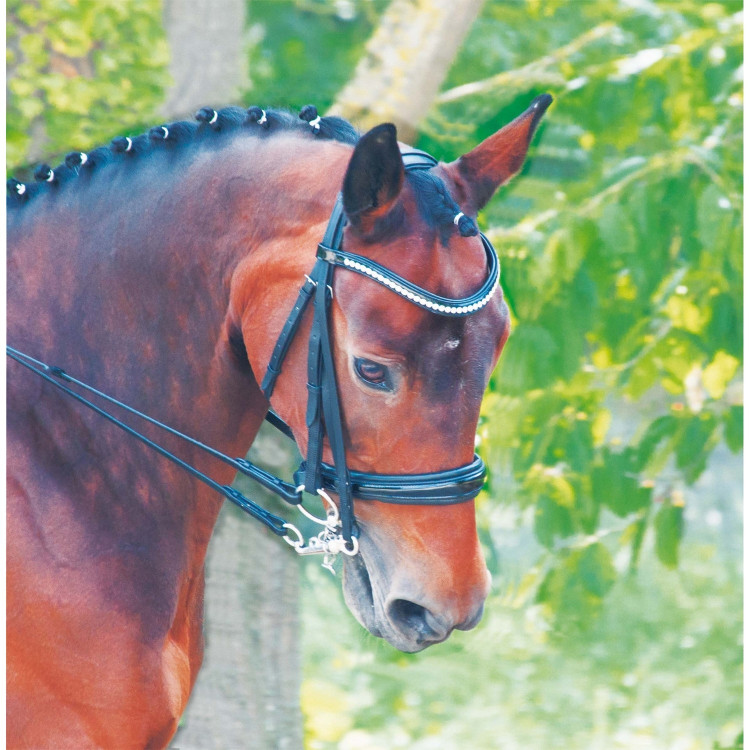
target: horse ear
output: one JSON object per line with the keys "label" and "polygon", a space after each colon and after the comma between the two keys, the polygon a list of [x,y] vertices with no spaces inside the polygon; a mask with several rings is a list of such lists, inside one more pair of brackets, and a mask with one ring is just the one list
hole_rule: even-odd
{"label": "horse ear", "polygon": [[344,209],[350,222],[354,228],[363,233],[369,233],[375,220],[385,215],[393,206],[402,188],[404,180],[404,167],[396,136],[396,129],[393,124],[385,123],[375,127],[365,134],[358,142],[351,157],[344,180],[342,193]]}
{"label": "horse ear", "polygon": [[446,166],[446,170],[456,183],[461,194],[459,202],[466,212],[474,214],[488,202],[497,189],[519,171],[526,156],[530,141],[541,118],[553,100],[548,93],[536,98],[525,112],[493,135],[489,137],[468,153]]}

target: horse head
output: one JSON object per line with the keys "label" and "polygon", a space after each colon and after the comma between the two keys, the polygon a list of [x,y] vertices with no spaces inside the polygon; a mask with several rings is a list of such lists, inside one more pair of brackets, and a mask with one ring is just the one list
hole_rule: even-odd
{"label": "horse head", "polygon": [[[410,475],[444,471],[472,463],[481,398],[509,334],[509,313],[500,288],[483,307],[466,316],[440,316],[362,275],[341,270],[333,276],[330,325],[348,466],[352,471],[393,475]],[[487,252],[474,222],[477,214],[498,188],[520,169],[534,131],[552,97],[542,95],[518,118],[452,163],[406,172],[394,126],[387,124],[377,126],[359,139],[338,182],[347,219],[341,249],[376,262],[410,282],[445,298],[458,299],[472,295],[487,278]],[[359,554],[345,558],[343,580],[346,604],[364,627],[404,651],[417,651],[446,639],[454,629],[470,629],[479,622],[491,581],[478,540],[473,501],[438,506],[397,504],[355,498],[354,508],[358,532]],[[289,423],[304,456],[308,440],[305,412],[306,337],[301,335],[292,345],[271,406]],[[267,365],[272,341],[255,346],[257,313],[243,316],[243,336],[253,373],[262,373]],[[303,273],[301,254],[297,249],[285,272],[272,275],[286,280]],[[324,443],[323,461],[333,463],[330,444]]]}

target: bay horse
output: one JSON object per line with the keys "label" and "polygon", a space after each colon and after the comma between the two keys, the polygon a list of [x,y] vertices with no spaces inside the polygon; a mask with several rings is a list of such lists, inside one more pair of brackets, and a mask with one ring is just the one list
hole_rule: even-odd
{"label": "bay horse", "polygon": [[[393,125],[383,124],[360,136],[348,122],[306,109],[303,120],[281,111],[203,108],[194,122],[171,123],[84,154],[71,153],[58,168],[39,167],[35,184],[9,180],[7,339],[40,365],[47,362],[226,454],[244,455],[270,407],[262,380],[341,192],[337,243],[320,262],[355,265],[319,279],[329,318],[316,330],[317,311],[301,313],[271,394],[271,404],[309,460],[310,423],[325,426],[320,465],[336,465],[332,412],[310,419],[308,338],[328,334],[341,415],[339,442],[352,477],[441,477],[471,463],[482,394],[509,333],[509,314],[497,281],[476,305],[456,305],[486,283],[491,255],[474,219],[499,186],[519,170],[538,122],[552,99],[544,94],[512,122],[452,163],[423,162],[408,171]],[[175,731],[201,664],[205,554],[223,498],[177,466],[19,365],[9,360],[7,398],[7,736],[8,748],[165,747]],[[347,605],[363,626],[402,651],[415,652],[479,622],[490,582],[477,537],[473,500],[438,504],[381,501],[355,499],[354,531],[344,536],[343,586]],[[220,483],[230,483],[236,470],[169,433],[160,444]],[[343,485],[334,483],[333,502],[343,506]]]}

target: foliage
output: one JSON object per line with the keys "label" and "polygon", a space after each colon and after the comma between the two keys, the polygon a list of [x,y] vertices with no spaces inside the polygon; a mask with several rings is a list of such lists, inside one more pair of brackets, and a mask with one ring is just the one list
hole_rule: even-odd
{"label": "foliage", "polygon": [[[741,213],[742,33],[740,3],[522,0],[486,3],[416,144],[447,160],[455,158],[521,112],[535,95],[549,90],[556,98],[533,144],[525,172],[492,202],[479,220],[499,250],[514,329],[484,401],[479,446],[492,472],[479,504],[480,532],[494,581],[484,621],[474,633],[453,635],[447,643],[415,656],[404,656],[350,626],[344,610],[321,606],[334,592],[312,568],[306,617],[306,679],[303,695],[308,747],[368,750],[398,747],[700,748],[741,746],[741,574],[737,571],[739,510],[715,468],[705,483],[707,465],[732,466],[722,445],[737,453],[742,447],[742,296]],[[714,523],[721,523],[722,536],[711,536]],[[337,621],[335,639],[327,623]]]}
{"label": "foliage", "polygon": [[43,155],[51,161],[70,150],[91,148],[122,132],[138,130],[152,124],[162,100],[167,78],[168,49],[161,23],[159,0],[134,1],[108,0],[9,0],[6,7],[7,117],[7,162],[14,170]]}
{"label": "foliage", "polygon": [[520,112],[535,95],[549,89],[556,99],[543,124],[523,177],[503,191],[481,218],[503,261],[503,287],[513,315],[514,328],[485,400],[479,436],[491,473],[484,502],[487,517],[496,501],[533,508],[536,538],[548,551],[540,570],[535,598],[562,627],[584,625],[596,611],[615,578],[611,556],[627,546],[634,568],[646,532],[654,531],[658,557],[666,567],[677,567],[683,530],[684,488],[699,479],[715,446],[723,441],[734,451],[741,450],[742,274],[741,172],[742,154],[742,28],[739,2],[573,3],[562,1],[489,3],[451,71],[449,85],[428,121],[420,146],[453,158]]}
{"label": "foliage", "polygon": [[[169,78],[167,70],[169,51],[161,19],[161,1],[155,0],[144,2],[109,0],[40,0],[34,3],[12,0],[6,5],[8,70],[7,161],[10,171],[24,176],[29,164],[43,158],[53,162],[72,149],[91,149],[118,134],[141,131],[155,123]],[[252,86],[248,97],[265,106],[299,107],[314,102],[322,113],[332,103],[357,61],[387,0],[277,0],[250,3],[249,70]]]}
{"label": "foliage", "polygon": [[[305,610],[306,677],[302,695],[306,724],[306,747],[310,750],[388,750],[399,747],[421,750],[467,747],[509,750],[532,748],[652,750],[732,747],[742,725],[741,577],[735,567],[721,560],[712,546],[692,543],[681,573],[664,570],[649,547],[638,575],[614,581],[597,620],[585,631],[556,637],[538,607],[514,606],[510,597],[494,594],[489,598],[485,618],[475,632],[454,634],[447,643],[416,655],[399,654],[358,629],[347,614],[335,581],[317,567],[308,565]],[[331,632],[331,620],[336,622],[335,637]]]}
{"label": "foliage", "polygon": [[250,48],[251,97],[256,104],[297,108],[313,102],[322,114],[333,102],[337,92],[347,81],[357,63],[382,11],[387,4],[385,0],[278,0],[274,2],[252,2],[250,8],[253,43]]}

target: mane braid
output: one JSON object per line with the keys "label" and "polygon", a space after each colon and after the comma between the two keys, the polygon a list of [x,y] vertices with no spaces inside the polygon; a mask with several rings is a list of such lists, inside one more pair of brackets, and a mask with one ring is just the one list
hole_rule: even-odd
{"label": "mane braid", "polygon": [[[478,234],[478,228],[475,222],[469,217],[465,216],[458,205],[450,194],[445,184],[430,170],[414,170],[406,173],[406,178],[412,186],[420,214],[425,221],[439,231],[443,241],[457,228],[462,236],[473,236]],[[458,222],[455,218],[460,215]]]}
{"label": "mane braid", "polygon": [[[310,121],[301,119],[290,112],[282,110],[263,110],[254,106],[247,110],[234,106],[216,110],[205,106],[196,113],[197,122],[181,121],[157,125],[141,135],[116,137],[108,146],[102,146],[86,153],[70,152],[63,163],[53,168],[42,164],[35,170],[35,181],[21,182],[11,177],[7,182],[7,208],[26,206],[36,195],[60,189],[76,177],[90,177],[109,165],[138,163],[139,158],[160,149],[183,150],[221,144],[228,134],[242,133],[252,137],[266,138],[282,132],[297,132],[303,137],[333,140],[352,145],[359,141],[360,133],[347,121],[338,117],[320,117],[313,129]],[[318,113],[309,105],[302,109],[308,117],[310,112]],[[259,124],[262,112],[266,115],[263,124]],[[53,177],[49,181],[50,169]]]}

